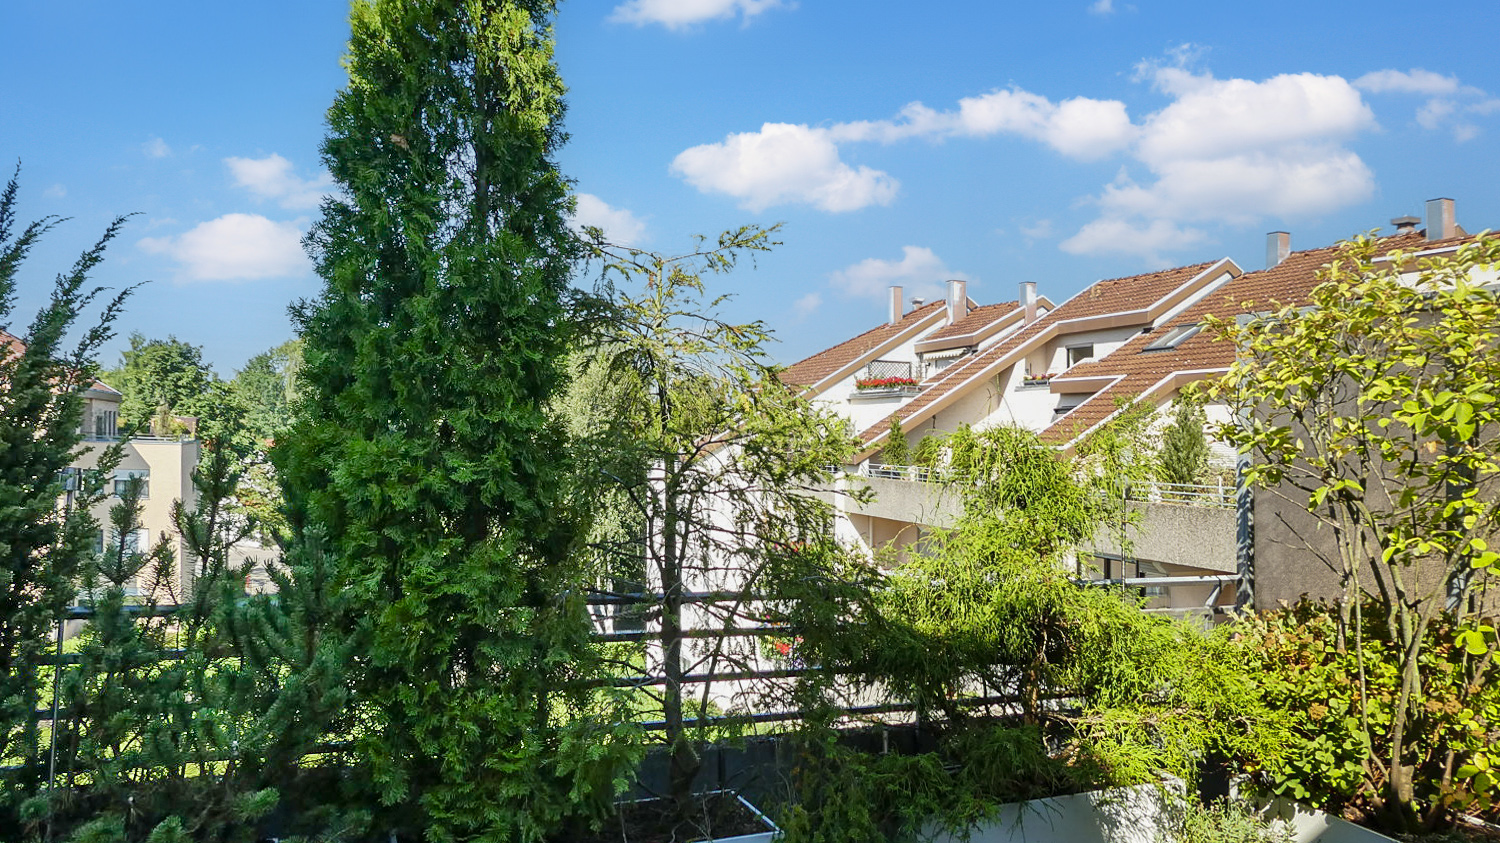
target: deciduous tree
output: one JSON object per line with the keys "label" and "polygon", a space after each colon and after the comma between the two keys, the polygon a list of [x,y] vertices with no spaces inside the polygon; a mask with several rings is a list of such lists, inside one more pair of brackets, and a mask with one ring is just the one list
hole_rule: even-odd
{"label": "deciduous tree", "polygon": [[[727,322],[717,311],[724,298],[706,294],[704,275],[730,272],[741,258],[771,248],[773,230],[751,226],[731,231],[684,254],[670,255],[614,247],[595,240],[595,255],[603,262],[607,296],[617,311],[591,364],[633,387],[613,397],[617,410],[596,431],[587,454],[599,466],[593,473],[625,490],[635,510],[645,541],[608,545],[615,564],[643,565],[651,587],[661,598],[650,610],[659,620],[651,661],[665,679],[660,703],[671,760],[670,795],[686,815],[706,725],[689,722],[694,711],[706,713],[717,685],[705,683],[696,702],[684,677],[691,673],[731,672],[757,667],[754,642],[729,632],[784,613],[794,591],[829,576],[834,553],[830,506],[819,493],[853,454],[855,441],[841,419],[780,382],[764,348],[770,337],[762,324]],[[694,604],[690,592],[718,592],[722,599]]]}
{"label": "deciduous tree", "polygon": [[[130,336],[130,348],[123,352],[120,367],[108,374],[110,385],[123,392],[119,421],[125,427],[150,424],[160,414],[166,421],[156,427],[166,427],[174,415],[190,416],[199,414],[198,400],[208,392],[216,377],[202,357],[202,349],[171,336],[164,340],[149,340],[137,331]],[[152,430],[160,435],[168,435],[171,430]]]}
{"label": "deciduous tree", "polygon": [[[1217,332],[1240,347],[1242,356],[1218,389],[1241,423],[1223,426],[1222,435],[1253,456],[1246,479],[1314,515],[1334,536],[1331,564],[1342,579],[1340,645],[1356,653],[1360,729],[1370,752],[1360,790],[1371,795],[1371,808],[1394,827],[1430,826],[1443,820],[1448,805],[1419,782],[1448,782],[1464,761],[1413,737],[1423,734],[1428,632],[1445,611],[1455,615],[1468,689],[1494,681],[1497,654],[1494,629],[1481,622],[1474,601],[1484,569],[1494,570],[1500,557],[1489,545],[1500,528],[1500,296],[1492,282],[1500,257],[1500,238],[1481,235],[1452,253],[1425,257],[1386,249],[1375,238],[1356,238],[1324,271],[1307,307],[1284,307],[1240,324],[1219,320]],[[1368,636],[1390,642],[1401,678],[1393,700],[1372,693],[1361,640]],[[1375,617],[1366,616],[1364,595],[1374,597]]]}

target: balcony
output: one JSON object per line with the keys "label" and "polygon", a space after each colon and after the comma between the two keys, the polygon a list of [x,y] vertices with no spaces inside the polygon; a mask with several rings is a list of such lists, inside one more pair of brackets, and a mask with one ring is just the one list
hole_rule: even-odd
{"label": "balcony", "polygon": [[856,400],[910,397],[921,390],[915,375],[912,363],[904,361],[877,360],[872,362],[856,377],[855,390],[849,398]]}

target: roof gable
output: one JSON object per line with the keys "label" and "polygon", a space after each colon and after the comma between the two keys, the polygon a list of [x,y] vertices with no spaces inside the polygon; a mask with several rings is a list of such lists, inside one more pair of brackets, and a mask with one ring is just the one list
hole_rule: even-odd
{"label": "roof gable", "polygon": [[900,321],[881,325],[787,367],[779,376],[784,383],[805,387],[812,391],[829,381],[841,379],[886,351],[899,345],[921,331],[930,327],[944,311],[946,306],[943,302],[932,302],[905,314]]}
{"label": "roof gable", "polygon": [[[967,385],[983,381],[997,370],[1012,364],[1023,355],[1059,335],[1103,326],[1107,323],[1133,324],[1160,316],[1204,284],[1214,281],[1224,272],[1239,275],[1238,267],[1228,258],[1155,272],[1099,281],[985,351],[945,369],[924,388],[922,393],[898,411],[904,422],[918,422],[934,414],[964,392]],[[875,450],[878,442],[889,432],[890,415],[860,433],[867,449],[858,458],[864,458]]]}

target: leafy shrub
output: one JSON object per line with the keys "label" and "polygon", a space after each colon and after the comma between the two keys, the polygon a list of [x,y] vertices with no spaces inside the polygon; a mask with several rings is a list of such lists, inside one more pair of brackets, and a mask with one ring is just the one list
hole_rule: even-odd
{"label": "leafy shrub", "polygon": [[[1260,784],[1271,794],[1289,797],[1328,811],[1361,819],[1376,815],[1388,774],[1382,760],[1390,755],[1391,715],[1401,684],[1399,649],[1379,634],[1384,625],[1366,623],[1364,639],[1340,635],[1340,616],[1327,605],[1305,603],[1246,619],[1238,627],[1239,656],[1244,669],[1258,675],[1261,697],[1285,719],[1294,739],[1289,751],[1257,771]],[[1459,644],[1468,641],[1445,615],[1431,626],[1422,644],[1420,697],[1408,728],[1414,750],[1404,757],[1414,768],[1412,804],[1425,815],[1439,817],[1451,810],[1466,811],[1500,819],[1493,747],[1500,741],[1500,687],[1474,680],[1484,663],[1494,658],[1493,638],[1481,654]]]}

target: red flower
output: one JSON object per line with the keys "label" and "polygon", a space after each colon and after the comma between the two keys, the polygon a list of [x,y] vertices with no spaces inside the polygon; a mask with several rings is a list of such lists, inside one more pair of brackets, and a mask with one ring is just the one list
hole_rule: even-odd
{"label": "red flower", "polygon": [[880,378],[856,379],[856,389],[874,389],[904,386],[917,386],[917,381],[911,377],[896,376],[892,377]]}

